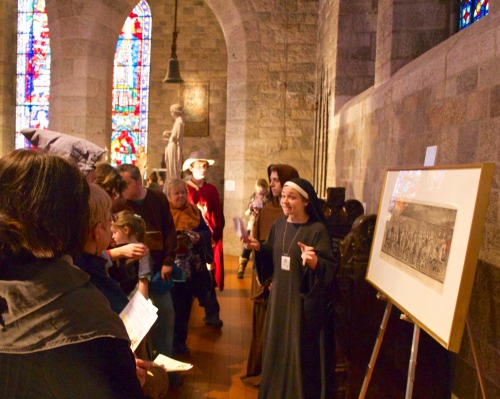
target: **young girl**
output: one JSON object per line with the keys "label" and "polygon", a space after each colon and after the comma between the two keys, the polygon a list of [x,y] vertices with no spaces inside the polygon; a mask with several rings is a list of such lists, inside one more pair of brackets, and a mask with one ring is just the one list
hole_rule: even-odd
{"label": "young girl", "polygon": [[[259,213],[263,206],[270,200],[269,193],[269,186],[267,180],[261,178],[256,181],[255,186],[255,192],[251,195],[245,215],[250,217],[247,225],[247,229],[249,236],[252,233]],[[243,278],[245,269],[250,257],[251,251],[244,248],[239,260],[239,266],[237,276],[240,280]]]}
{"label": "young girl", "polygon": [[[145,298],[149,299],[148,286],[151,276],[153,267],[151,257],[147,255],[138,260],[130,259],[121,259],[114,266],[109,269],[110,276],[119,282],[123,290],[130,298],[135,292],[137,288]],[[113,240],[117,246],[133,243],[138,243],[143,241],[145,233],[146,227],[144,220],[139,216],[129,211],[123,211],[116,214],[111,228]]]}

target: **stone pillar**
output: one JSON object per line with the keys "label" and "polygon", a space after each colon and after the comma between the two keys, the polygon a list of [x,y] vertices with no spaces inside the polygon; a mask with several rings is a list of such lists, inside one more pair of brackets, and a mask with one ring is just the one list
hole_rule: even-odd
{"label": "stone pillar", "polygon": [[47,0],[46,5],[50,31],[52,56],[51,79],[50,129],[85,138],[103,147],[109,147],[111,128],[111,99],[113,64],[117,38],[125,20],[137,2],[133,0],[118,0],[111,2],[104,2],[97,0],[88,0],[84,2],[76,0]]}
{"label": "stone pillar", "polygon": [[0,157],[14,149],[15,143],[15,109],[16,59],[16,52],[17,0],[3,0],[0,4],[0,89],[2,94],[0,98]]}

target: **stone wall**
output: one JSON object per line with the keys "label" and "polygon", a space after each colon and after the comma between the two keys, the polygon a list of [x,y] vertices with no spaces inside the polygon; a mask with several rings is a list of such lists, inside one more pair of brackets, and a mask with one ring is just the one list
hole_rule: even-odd
{"label": "stone wall", "polygon": [[[486,397],[500,397],[500,386],[498,382],[500,348],[498,334],[500,329],[498,287],[500,275],[500,224],[498,218],[499,209],[500,159],[500,94],[500,76],[498,72],[500,64],[498,45],[500,15],[495,7],[491,7],[489,16],[436,45],[412,60],[407,59],[401,67],[393,68],[398,62],[396,56],[406,44],[396,44],[395,26],[377,33],[377,56],[374,85],[345,103],[331,119],[328,177],[328,186],[346,186],[348,198],[356,198],[366,203],[368,213],[377,213],[384,175],[384,168],[423,166],[427,146],[438,145],[436,165],[446,165],[482,162],[495,162],[497,167],[491,192],[474,287],[469,310],[469,321],[486,389]],[[454,398],[481,398],[468,335],[465,331],[459,355],[450,354],[451,368],[451,388]],[[379,14],[377,26],[381,27],[381,2],[389,8],[406,2],[381,1],[378,10]],[[388,47],[393,56],[380,52],[380,46]],[[389,60],[386,67],[379,56]]]}

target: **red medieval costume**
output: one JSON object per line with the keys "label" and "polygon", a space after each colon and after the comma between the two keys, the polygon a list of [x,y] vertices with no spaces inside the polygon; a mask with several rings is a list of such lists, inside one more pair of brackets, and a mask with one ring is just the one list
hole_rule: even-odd
{"label": "red medieval costume", "polygon": [[191,180],[187,182],[188,190],[188,200],[192,203],[198,205],[206,222],[212,233],[213,242],[214,260],[212,264],[212,269],[214,274],[215,282],[221,292],[224,287],[224,274],[223,251],[223,231],[225,223],[222,206],[220,200],[219,194],[215,186],[205,182],[200,188]]}

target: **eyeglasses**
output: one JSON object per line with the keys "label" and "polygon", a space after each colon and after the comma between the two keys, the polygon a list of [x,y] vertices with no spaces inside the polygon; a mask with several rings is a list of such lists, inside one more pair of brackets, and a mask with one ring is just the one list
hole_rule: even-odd
{"label": "eyeglasses", "polygon": [[113,213],[111,215],[111,219],[112,223],[116,223],[118,219],[117,215]]}

